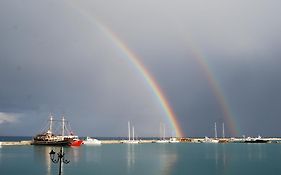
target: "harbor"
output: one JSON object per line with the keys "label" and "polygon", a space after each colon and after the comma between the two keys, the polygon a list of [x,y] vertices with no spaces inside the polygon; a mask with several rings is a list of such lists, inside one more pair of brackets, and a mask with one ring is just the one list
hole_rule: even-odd
{"label": "harbor", "polygon": [[[168,143],[216,143],[220,144],[235,143],[242,143],[240,144],[247,143],[255,143],[254,141],[252,142],[247,141],[247,139],[249,140],[250,138],[216,138],[218,139],[212,138],[207,138],[210,140],[206,140],[206,137],[202,137],[198,138],[171,138],[166,140],[168,141],[164,143]],[[32,140],[24,140],[20,141],[2,141],[0,142],[0,146],[13,146],[28,145],[32,145]],[[129,143],[128,140],[115,139],[112,139],[108,140],[98,140],[102,143],[100,144],[127,144]],[[145,139],[136,140],[134,141],[138,141],[139,144],[158,144],[162,142],[157,142],[160,140],[158,139],[147,139],[143,138]],[[269,143],[267,144],[274,143],[281,143],[281,138],[260,138],[265,142],[261,142],[257,141],[256,143]],[[170,140],[175,140],[178,142],[174,142]],[[215,140],[218,142],[213,142],[211,141]],[[256,138],[252,138],[250,139],[254,139]]]}

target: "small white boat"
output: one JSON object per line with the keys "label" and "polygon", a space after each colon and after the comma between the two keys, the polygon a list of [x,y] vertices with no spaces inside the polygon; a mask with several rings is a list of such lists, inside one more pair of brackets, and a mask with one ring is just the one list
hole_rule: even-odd
{"label": "small white boat", "polygon": [[156,143],[170,143],[169,140],[158,140],[156,141],[154,142]]}
{"label": "small white boat", "polygon": [[142,143],[138,140],[123,140],[125,141],[121,141],[121,143],[130,144],[137,144]]}
{"label": "small white boat", "polygon": [[100,145],[101,143],[101,141],[100,140],[94,139],[90,137],[86,137],[86,138],[83,142],[83,144],[88,145]]}
{"label": "small white boat", "polygon": [[202,143],[219,143],[219,140],[206,137],[202,140]]}
{"label": "small white boat", "polygon": [[169,143],[179,143],[180,142],[177,138],[173,137],[171,139],[170,137]]}

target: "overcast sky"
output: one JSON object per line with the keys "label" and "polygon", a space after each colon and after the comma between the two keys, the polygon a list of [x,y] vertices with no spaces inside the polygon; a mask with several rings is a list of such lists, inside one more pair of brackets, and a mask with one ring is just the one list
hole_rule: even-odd
{"label": "overcast sky", "polygon": [[[214,121],[218,124],[219,134],[221,130],[221,123],[225,122],[226,136],[232,136],[221,106],[201,62],[208,63],[210,72],[220,88],[220,93],[224,96],[236,124],[238,135],[265,136],[281,136],[281,17],[281,2],[277,0],[254,0],[244,1],[240,0],[230,1],[216,0],[212,1],[204,0],[137,0],[133,1],[123,0],[59,0],[1,0],[0,5],[0,135],[22,135],[33,136],[43,128],[50,112],[58,119],[64,114],[69,121],[74,132],[81,136],[127,136],[127,121],[130,120],[135,126],[136,136],[158,136],[160,121],[167,124],[166,132],[170,135],[175,134],[160,105],[141,75],[127,60],[124,53],[97,25],[97,21],[111,30],[135,53],[157,81],[171,105],[186,136],[214,136]],[[198,61],[198,53],[204,58]]]}

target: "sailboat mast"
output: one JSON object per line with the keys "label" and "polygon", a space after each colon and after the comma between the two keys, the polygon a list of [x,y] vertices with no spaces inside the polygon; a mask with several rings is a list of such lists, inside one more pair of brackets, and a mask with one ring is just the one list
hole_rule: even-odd
{"label": "sailboat mast", "polygon": [[63,115],[62,117],[62,136],[64,136],[65,124],[65,119]]}
{"label": "sailboat mast", "polygon": [[163,139],[164,141],[166,136],[165,135],[165,124],[163,124]]}
{"label": "sailboat mast", "polygon": [[53,121],[53,117],[54,116],[50,115],[50,121],[49,125],[50,123],[49,128],[49,130],[52,134],[52,129]]}
{"label": "sailboat mast", "polygon": [[130,121],[128,121],[128,139],[130,142]]}
{"label": "sailboat mast", "polygon": [[133,135],[132,138],[134,142],[134,126],[132,126]]}
{"label": "sailboat mast", "polygon": [[216,121],[215,124],[215,138],[217,138],[217,132]]}
{"label": "sailboat mast", "polygon": [[160,122],[160,128],[159,133],[160,131],[160,137],[159,137],[161,141],[162,137],[162,122]]}
{"label": "sailboat mast", "polygon": [[225,132],[224,127],[224,123],[222,123],[222,130],[223,128],[222,133],[223,138],[225,138]]}

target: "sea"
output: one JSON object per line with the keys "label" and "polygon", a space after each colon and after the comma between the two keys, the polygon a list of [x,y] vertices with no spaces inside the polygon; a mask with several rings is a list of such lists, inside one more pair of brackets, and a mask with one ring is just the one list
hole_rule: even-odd
{"label": "sea", "polygon": [[[167,144],[152,143],[148,144],[107,144],[91,146],[83,145],[79,147],[63,147],[65,161],[69,160],[69,164],[62,164],[62,174],[65,175],[151,175],[244,175],[275,175],[281,173],[281,144],[253,144],[231,143],[222,144],[202,143],[173,143]],[[59,164],[51,162],[49,154],[51,150],[59,153],[60,147],[25,145],[27,146],[0,146],[0,175],[57,175],[59,171]],[[17,140],[23,140],[22,137],[8,138],[12,141]],[[8,140],[1,136],[0,140]],[[26,136],[25,140],[31,139]]]}

